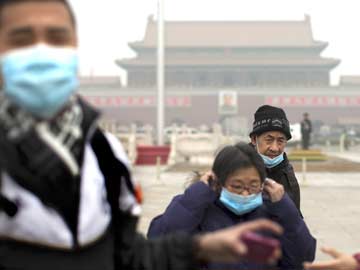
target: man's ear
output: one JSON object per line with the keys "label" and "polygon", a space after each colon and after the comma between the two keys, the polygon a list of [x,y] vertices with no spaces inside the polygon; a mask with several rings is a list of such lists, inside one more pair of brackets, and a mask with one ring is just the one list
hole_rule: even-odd
{"label": "man's ear", "polygon": [[256,145],[256,137],[257,136],[253,135],[251,137],[251,142],[255,147]]}

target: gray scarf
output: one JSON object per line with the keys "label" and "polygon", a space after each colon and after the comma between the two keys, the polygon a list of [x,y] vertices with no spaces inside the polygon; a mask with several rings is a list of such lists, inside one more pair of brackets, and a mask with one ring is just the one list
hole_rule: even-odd
{"label": "gray scarf", "polygon": [[[0,100],[0,168],[4,170],[19,184],[36,195],[46,204],[55,208],[65,203],[63,198],[77,192],[79,185],[79,177],[86,134],[90,126],[94,121],[94,115],[93,110],[80,102],[76,97],[72,98],[67,107],[54,119],[47,121],[37,119],[28,113],[13,104],[3,96]],[[84,111],[87,110],[91,116],[88,122],[87,129],[84,128],[84,120],[85,116]]]}
{"label": "gray scarf", "polygon": [[54,154],[59,158],[74,176],[79,174],[79,167],[76,161],[77,154],[75,148],[76,143],[83,138],[83,133],[81,128],[81,124],[83,119],[83,114],[81,108],[74,98],[71,100],[68,107],[61,114],[51,121],[43,121],[35,119],[32,115],[14,105],[4,97],[0,101],[0,131],[2,134],[1,138],[6,140],[10,144],[19,145],[22,150],[24,155],[31,157],[35,153],[31,152],[27,153],[32,147],[24,144],[28,143],[32,143],[28,135],[35,136],[33,143],[36,141],[51,149]]}

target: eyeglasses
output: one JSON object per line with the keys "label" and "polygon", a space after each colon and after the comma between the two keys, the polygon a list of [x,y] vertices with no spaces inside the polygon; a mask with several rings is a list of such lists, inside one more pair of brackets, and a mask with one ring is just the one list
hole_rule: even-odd
{"label": "eyeglasses", "polygon": [[245,191],[246,191],[250,194],[255,194],[260,192],[261,191],[261,187],[263,186],[259,185],[255,185],[253,186],[231,186],[231,188],[235,191],[240,194],[244,192]]}

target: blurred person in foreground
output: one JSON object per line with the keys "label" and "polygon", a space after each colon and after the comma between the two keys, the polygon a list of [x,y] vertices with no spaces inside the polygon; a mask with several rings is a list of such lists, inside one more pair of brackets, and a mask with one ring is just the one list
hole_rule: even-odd
{"label": "blurred person in foreground", "polygon": [[289,122],[283,109],[267,105],[263,105],[258,108],[254,115],[253,129],[249,135],[251,139],[252,144],[262,158],[265,164],[267,177],[271,178],[284,187],[286,192],[290,197],[300,212],[300,188],[292,166],[289,161],[285,152],[285,148],[288,140],[292,139]]}
{"label": "blurred person in foreground", "polygon": [[295,205],[284,190],[283,186],[270,179],[265,179],[266,172],[263,161],[251,145],[244,143],[224,147],[216,156],[212,166],[212,173],[207,173],[201,178],[195,178],[193,184],[187,188],[183,194],[175,196],[163,214],[156,217],[151,222],[148,233],[149,239],[175,232],[201,233],[213,231],[262,218],[270,219],[279,223],[284,229],[284,233],[279,238],[282,248],[282,258],[274,265],[265,265],[258,263],[240,261],[235,264],[209,264],[205,266],[210,269],[278,269],[295,270],[302,269],[303,262],[313,260],[315,255],[316,241],[312,236]]}
{"label": "blurred person in foreground", "polygon": [[314,262],[312,263],[308,262],[304,263],[304,265],[305,269],[310,270],[360,270],[360,252],[353,255],[346,254],[339,251],[333,248],[331,248],[325,247],[327,248],[322,248],[322,251],[327,254],[333,257],[333,259],[328,261],[318,262]]}
{"label": "blurred person in foreground", "polygon": [[[0,0],[0,50],[1,72],[0,127],[0,269],[67,269],[103,269],[145,269],[149,270],[178,269],[194,269],[199,261],[236,261],[247,253],[246,246],[238,239],[246,231],[267,229],[280,234],[282,229],[276,224],[263,220],[238,226],[214,233],[191,237],[185,234],[173,235],[149,242],[136,232],[136,225],[140,211],[138,191],[129,171],[129,164],[120,142],[114,137],[99,130],[97,126],[98,112],[84,102],[74,93],[78,86],[77,72],[78,67],[76,23],[71,9],[66,0]],[[278,259],[275,253],[271,260]]]}

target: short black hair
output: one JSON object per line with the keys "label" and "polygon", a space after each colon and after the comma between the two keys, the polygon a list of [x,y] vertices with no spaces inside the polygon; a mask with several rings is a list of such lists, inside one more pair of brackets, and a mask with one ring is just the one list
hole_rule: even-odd
{"label": "short black hair", "polygon": [[213,173],[215,174],[219,182],[224,186],[227,179],[234,173],[239,170],[243,169],[247,169],[253,167],[258,171],[262,183],[265,181],[266,173],[264,162],[252,146],[246,143],[240,142],[234,145],[230,145],[226,146],[216,155],[212,168]]}
{"label": "short black hair", "polygon": [[68,10],[73,26],[76,28],[76,19],[72,8],[68,2],[67,0],[0,0],[0,27],[2,26],[1,24],[1,20],[2,12],[5,6],[9,5],[14,4],[25,2],[59,2],[63,3],[67,10]]}

